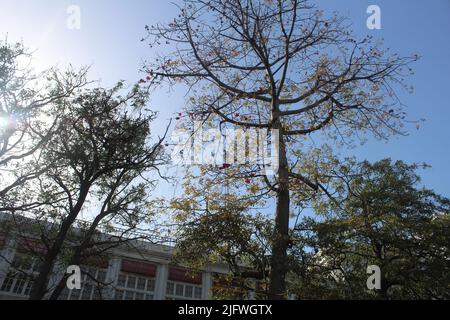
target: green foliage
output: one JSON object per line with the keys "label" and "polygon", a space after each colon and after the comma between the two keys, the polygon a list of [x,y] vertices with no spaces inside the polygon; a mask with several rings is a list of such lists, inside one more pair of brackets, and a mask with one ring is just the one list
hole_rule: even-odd
{"label": "green foliage", "polygon": [[[448,245],[450,241],[450,200],[440,196],[430,190],[418,186],[420,179],[416,172],[419,166],[406,164],[400,161],[393,163],[388,159],[371,164],[366,162],[359,163],[345,179],[345,191],[341,195],[339,203],[323,200],[321,211],[325,218],[305,219],[295,230],[296,245],[292,251],[293,272],[292,279],[292,288],[300,298],[349,298],[353,299],[370,298],[397,299],[448,299],[450,295],[449,287],[450,283],[449,272],[450,251]],[[366,271],[368,265],[378,265],[382,270],[382,288],[378,291],[368,291],[366,285],[367,276]]]}

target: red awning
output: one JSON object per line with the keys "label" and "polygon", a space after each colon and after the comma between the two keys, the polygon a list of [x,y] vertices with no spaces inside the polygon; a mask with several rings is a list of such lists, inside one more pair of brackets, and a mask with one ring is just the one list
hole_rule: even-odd
{"label": "red awning", "polygon": [[47,247],[41,241],[33,239],[24,239],[22,240],[21,240],[17,249],[20,253],[29,253],[34,254],[45,255],[47,252]]}
{"label": "red awning", "polygon": [[169,273],[169,280],[194,284],[202,284],[202,274],[199,272],[193,272],[185,269],[177,268],[170,268]]}
{"label": "red awning", "polygon": [[241,286],[240,283],[239,279],[235,277],[230,277],[229,275],[217,273],[213,274],[213,286],[217,287],[230,288],[236,288]]}
{"label": "red awning", "polygon": [[109,257],[107,256],[102,255],[98,255],[94,256],[82,257],[82,264],[88,266],[104,269],[107,269],[109,265]]}
{"label": "red awning", "polygon": [[139,274],[144,275],[151,277],[155,277],[156,276],[157,266],[153,264],[142,262],[127,260],[123,259],[122,262],[122,267],[121,269],[123,272]]}

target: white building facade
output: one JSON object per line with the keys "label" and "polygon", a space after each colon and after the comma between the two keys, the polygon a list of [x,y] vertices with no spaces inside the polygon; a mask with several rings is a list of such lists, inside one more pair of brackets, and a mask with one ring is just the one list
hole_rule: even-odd
{"label": "white building facade", "polygon": [[[79,267],[82,269],[80,290],[70,290],[66,287],[60,295],[59,300],[161,300],[172,299],[195,300],[205,300],[212,299],[213,275],[227,273],[226,265],[215,265],[206,267],[200,271],[191,271],[181,266],[172,264],[173,247],[165,245],[140,241],[134,246],[118,247],[110,250],[102,259],[95,259]],[[33,279],[38,270],[38,260],[28,253],[25,247],[33,247],[35,251],[43,250],[35,240],[22,240],[18,241],[13,237],[0,235],[0,300],[7,300],[28,299]],[[49,288],[62,277],[62,272],[57,272],[51,277]]]}

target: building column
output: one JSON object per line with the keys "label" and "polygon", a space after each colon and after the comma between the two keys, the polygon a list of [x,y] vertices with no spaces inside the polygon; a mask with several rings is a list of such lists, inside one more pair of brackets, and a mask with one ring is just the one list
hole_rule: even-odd
{"label": "building column", "polygon": [[202,273],[202,300],[211,300],[212,298],[212,277],[211,273],[212,272],[206,271]]}
{"label": "building column", "polygon": [[256,300],[257,281],[253,279],[250,281],[251,285],[251,289],[247,291],[247,299],[250,300]]}
{"label": "building column", "polygon": [[159,264],[157,268],[155,287],[154,299],[157,300],[165,300],[166,291],[167,283],[168,278],[169,268],[168,264]]}
{"label": "building column", "polygon": [[113,300],[115,295],[115,288],[117,281],[121,268],[121,259],[116,257],[113,257],[113,258],[109,260],[109,263],[106,276],[106,280],[105,282],[109,284],[111,284],[106,287],[104,294],[104,299],[107,300]]}

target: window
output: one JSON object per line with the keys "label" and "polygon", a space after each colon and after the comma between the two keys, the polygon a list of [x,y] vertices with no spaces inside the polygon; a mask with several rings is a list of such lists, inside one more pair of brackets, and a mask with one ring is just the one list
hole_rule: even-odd
{"label": "window", "polygon": [[194,298],[197,299],[201,299],[202,293],[202,288],[200,287],[195,287],[195,293]]}
{"label": "window", "polygon": [[175,284],[172,282],[168,282],[167,285],[166,294],[169,295],[174,295],[174,288]]}
{"label": "window", "polygon": [[37,273],[39,267],[39,263],[36,259],[26,255],[16,253],[12,263],[6,276],[0,289],[0,291],[7,292],[18,295],[23,296],[29,295],[33,281]]}
{"label": "window", "polygon": [[154,300],[155,283],[155,278],[151,277],[125,273],[121,272],[119,275],[117,282],[115,294],[115,300]]}
{"label": "window", "polygon": [[185,290],[185,295],[188,297],[192,297],[193,295],[193,286],[189,285],[186,285]]}
{"label": "window", "polygon": [[202,298],[202,288],[200,285],[196,285],[172,281],[168,281],[166,289],[166,299],[171,300],[194,300]]}
{"label": "window", "polygon": [[169,272],[166,293],[166,299],[173,299],[194,300],[202,298],[202,273],[197,271],[188,270],[183,268],[177,267],[170,267]]}
{"label": "window", "polygon": [[180,284],[176,284],[175,287],[176,287],[175,294],[175,295],[179,296],[183,296],[184,289],[184,285]]}
{"label": "window", "polygon": [[126,276],[124,274],[120,274],[118,280],[117,285],[123,287],[125,287],[126,281]]}
{"label": "window", "polygon": [[100,300],[104,299],[104,293],[106,277],[106,269],[99,269],[92,267],[82,267],[81,285],[81,289],[79,290],[74,289],[70,290],[66,287],[62,292],[59,298],[61,300]]}

